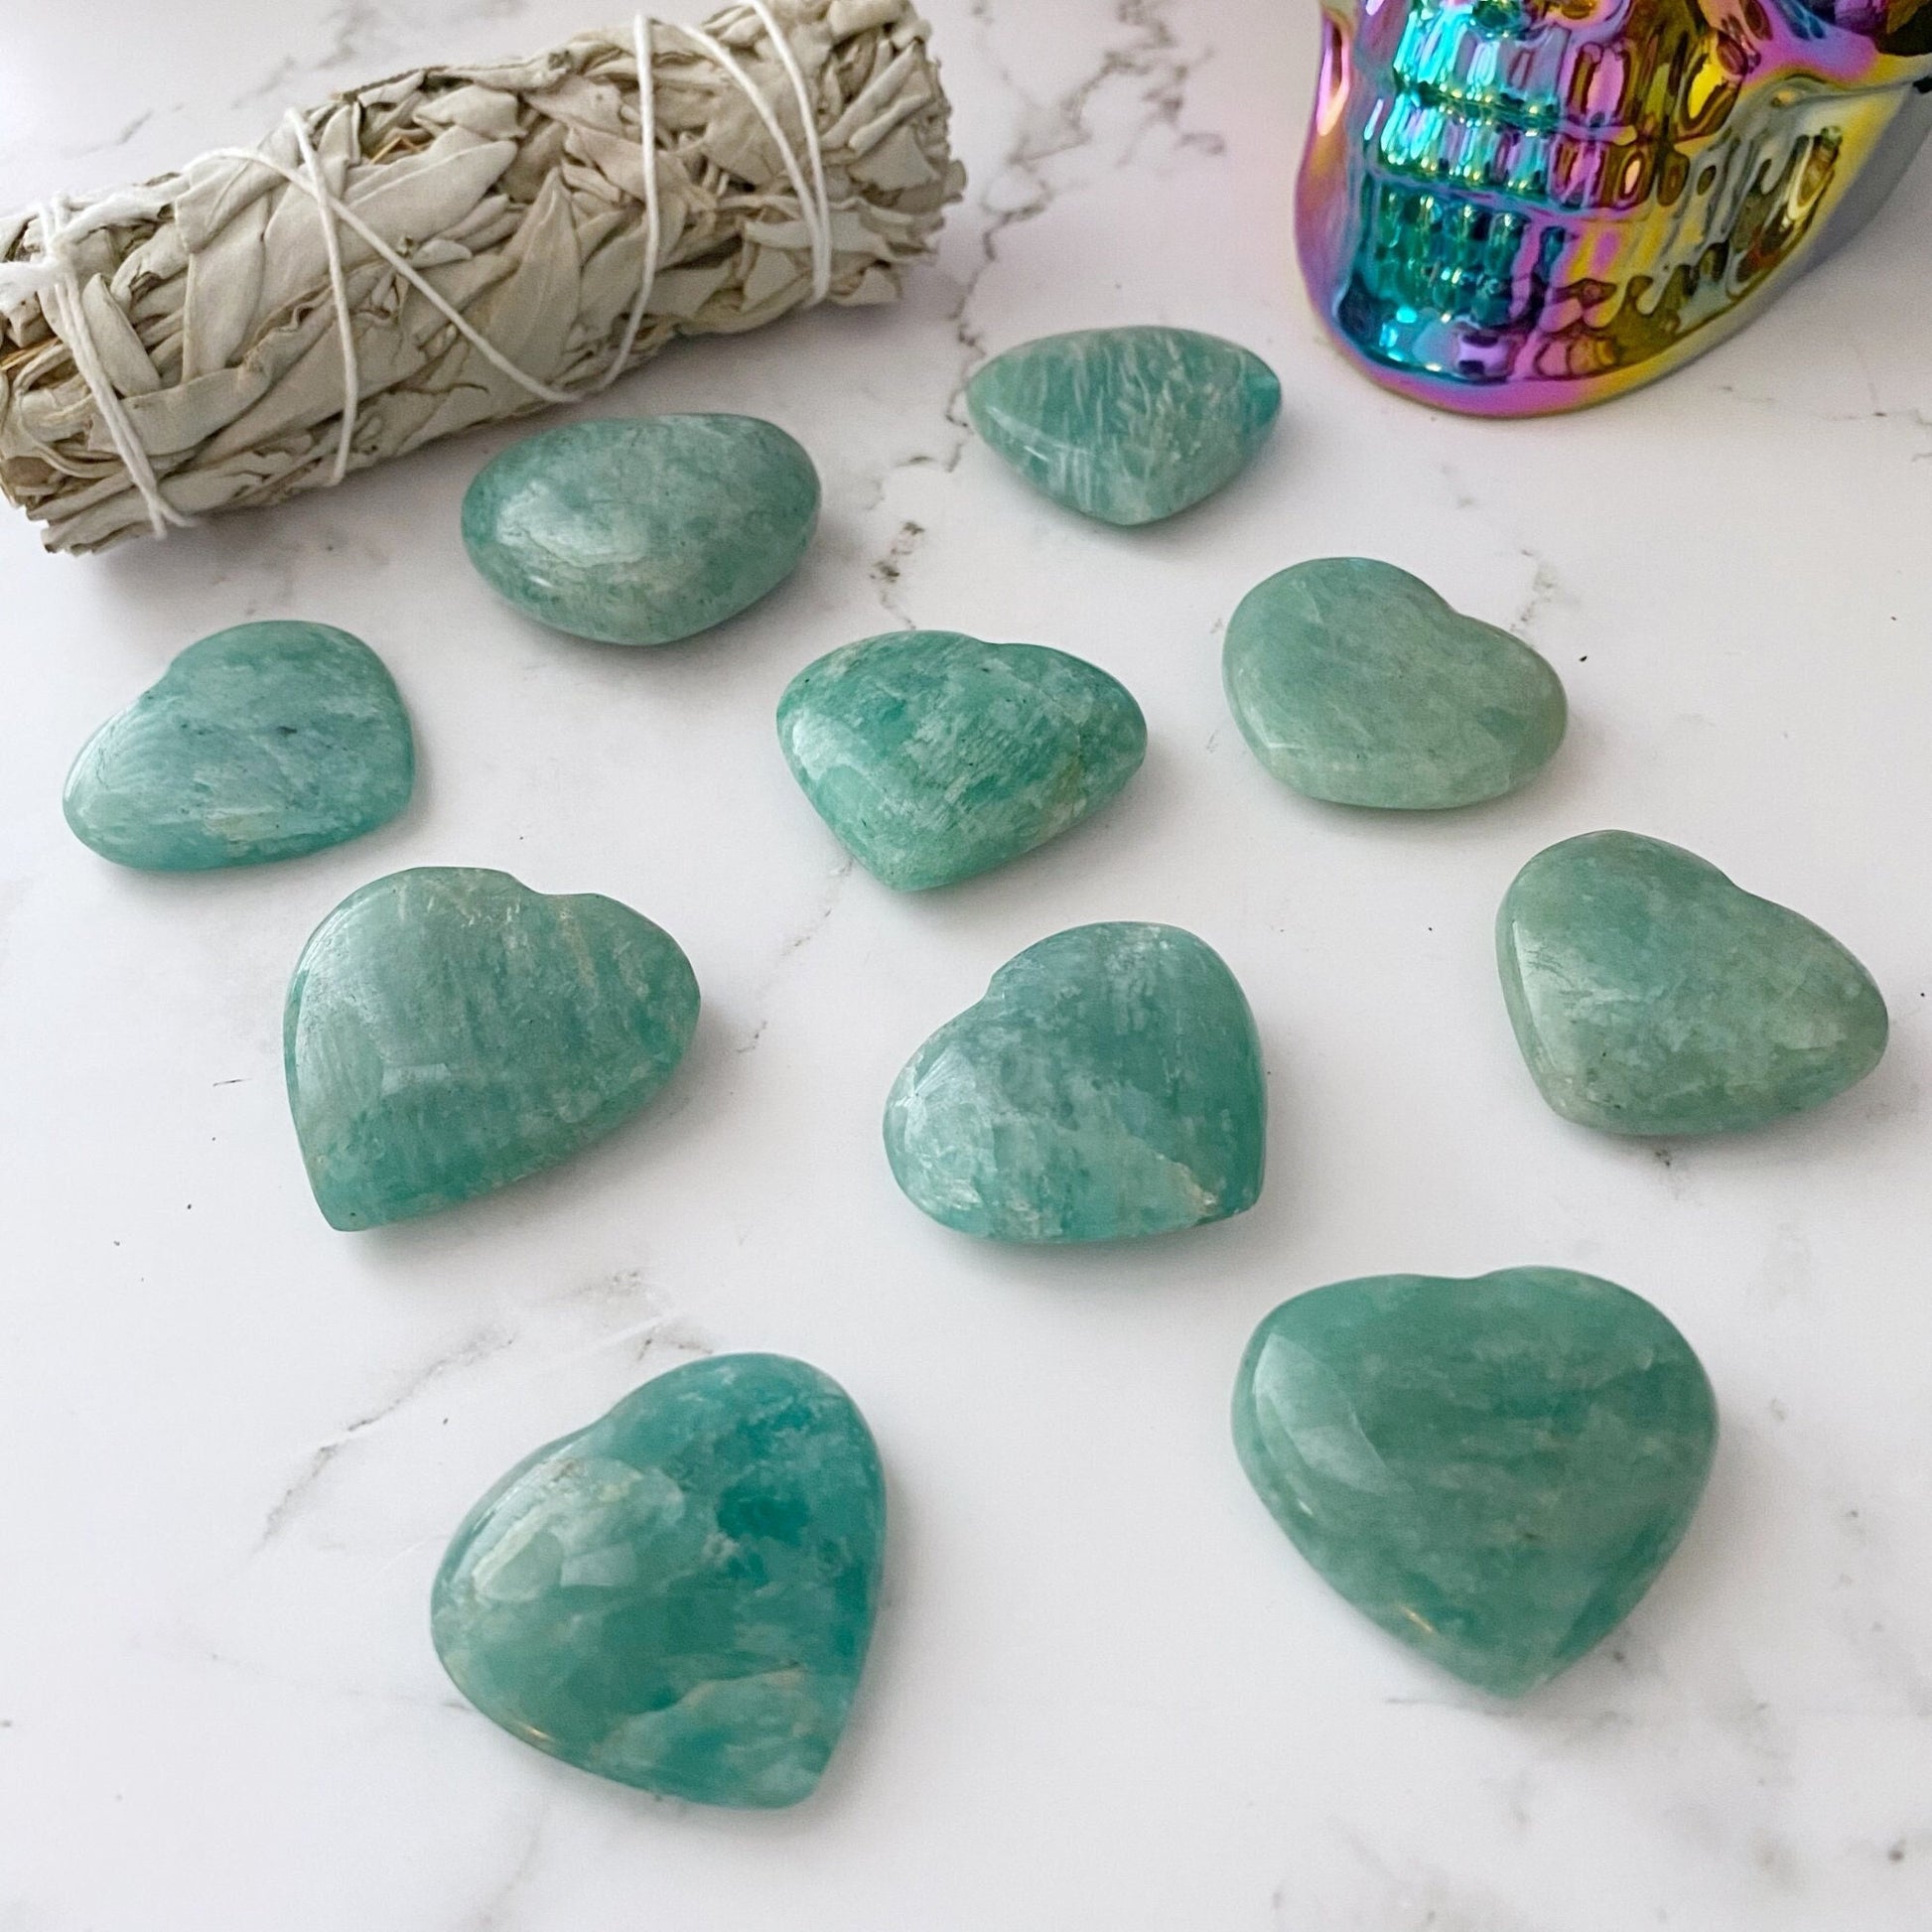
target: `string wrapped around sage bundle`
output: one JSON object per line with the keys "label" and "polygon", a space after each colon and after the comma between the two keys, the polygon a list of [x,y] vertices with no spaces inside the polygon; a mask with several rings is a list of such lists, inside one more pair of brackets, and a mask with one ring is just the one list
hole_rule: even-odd
{"label": "string wrapped around sage bundle", "polygon": [[49,549],[84,551],[235,506],[273,503],[461,430],[595,392],[680,335],[745,332],[819,299],[852,306],[896,299],[902,265],[929,252],[945,207],[964,188],[925,25],[906,0],[747,0],[695,29],[639,19],[629,34],[591,33],[524,62],[419,69],[295,112],[256,150],[220,150],[148,185],[0,217],[0,491],[42,523]]}

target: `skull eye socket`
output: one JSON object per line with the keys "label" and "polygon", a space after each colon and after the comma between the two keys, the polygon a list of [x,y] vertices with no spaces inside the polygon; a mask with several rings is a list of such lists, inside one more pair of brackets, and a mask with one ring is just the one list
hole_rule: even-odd
{"label": "skull eye socket", "polygon": [[1795,0],[1796,9],[1806,21],[1859,36],[1869,41],[1879,54],[1900,58],[1918,58],[1932,53],[1932,0]]}

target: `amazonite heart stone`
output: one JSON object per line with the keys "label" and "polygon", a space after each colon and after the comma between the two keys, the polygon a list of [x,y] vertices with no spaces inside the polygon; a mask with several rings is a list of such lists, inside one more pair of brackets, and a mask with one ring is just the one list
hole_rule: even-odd
{"label": "amazonite heart stone", "polygon": [[1497,918],[1497,946],[1504,995],[1519,1044],[1546,1101],[1567,1119],[1613,1133],[1663,1137],[1749,1129],[1829,1100],[1869,1073],[1883,1054],[1889,1026],[1882,996],[1863,966],[1831,935],[1791,910],[1741,891],[1710,863],[1673,845],[1623,832],[1599,832],[1564,841],[1531,859],[1508,890]]}
{"label": "amazonite heart stone", "polygon": [[1497,797],[1526,784],[1547,763],[1564,738],[1567,710],[1561,680],[1537,653],[1501,628],[1459,614],[1421,580],[1387,563],[1358,558],[1322,558],[1269,577],[1243,600],[1227,627],[1223,680],[1236,721],[1256,757],[1273,775],[1307,796],[1349,805],[1416,810],[1462,806]]}
{"label": "amazonite heart stone", "polygon": [[1656,1308],[1613,1283],[1560,1269],[1515,1268],[1467,1281],[1401,1275],[1342,1282],[1295,1298],[1264,1319],[1246,1350],[1232,1405],[1236,1449],[1250,1479],[1289,1538],[1333,1587],[1381,1627],[1464,1681],[1502,1697],[1526,1694],[1578,1660],[1630,1613],[1680,1541],[1699,1502],[1715,1452],[1718,1414],[1709,1381],[1691,1346]]}
{"label": "amazonite heart stone", "polygon": [[795,1804],[812,1793],[844,1728],[869,1645],[879,1592],[887,1509],[877,1449],[860,1413],[838,1384],[802,1361],[750,1353],[692,1363],[647,1382],[590,1427],[534,1452],[478,1503],[456,1534],[432,1589],[432,1636],[454,1684],[487,1718],[540,1750],[619,1783],[708,1805],[768,1809]]}
{"label": "amazonite heart stone", "polygon": [[760,419],[726,413],[569,423],[528,437],[491,460],[472,483],[461,511],[464,540],[475,566],[498,594],[543,623],[584,638],[629,645],[659,645],[694,635],[738,615],[781,584],[798,565],[814,533],[820,502],[819,479],[807,453],[781,429]]}
{"label": "amazonite heart stone", "polygon": [[359,1229],[421,1216],[491,1191],[569,1157],[619,1126],[664,1086],[694,1036],[700,998],[691,966],[673,938],[640,914],[601,895],[544,897],[498,871],[425,867],[390,875],[349,896],[315,931],[300,958],[287,996],[285,1066],[294,1121],[318,1204],[335,1228]]}
{"label": "amazonite heart stone", "polygon": [[1144,759],[1148,733],[1140,707],[1123,685],[1090,663],[1056,650],[1025,643],[992,643],[951,632],[915,631],[881,636],[833,651],[797,675],[777,708],[780,746],[802,789],[837,837],[885,884],[906,892],[942,886],[988,871],[1044,843],[1096,810],[1124,786]]}
{"label": "amazonite heart stone", "polygon": [[1066,507],[1111,524],[1133,526],[1168,518],[1221,489],[1246,467],[1275,424],[1282,404],[1280,382],[1265,362],[1244,348],[1210,335],[1167,327],[1125,327],[1075,332],[1032,342],[995,357],[973,376],[966,391],[969,413],[984,442],[1032,483]]}
{"label": "amazonite heart stone", "polygon": [[971,1235],[1022,1243],[1089,1242],[1162,1234],[1237,1215],[1259,1198],[1264,1171],[1266,1099],[1260,1045],[1246,998],[1221,958],[1191,933],[1169,925],[1121,922],[1080,926],[1043,939],[1000,968],[982,1001],[933,1034],[901,1072],[886,1107],[885,1140],[892,1169],[905,1195],[935,1220]]}
{"label": "amazonite heart stone", "polygon": [[69,771],[63,803],[68,823],[80,841],[117,864],[148,871],[185,872],[257,864],[299,856],[357,838],[394,818],[410,800],[414,771],[412,732],[393,679],[374,652],[347,632],[311,621],[274,621],[247,623],[214,633],[179,652],[161,679],[90,738]]}

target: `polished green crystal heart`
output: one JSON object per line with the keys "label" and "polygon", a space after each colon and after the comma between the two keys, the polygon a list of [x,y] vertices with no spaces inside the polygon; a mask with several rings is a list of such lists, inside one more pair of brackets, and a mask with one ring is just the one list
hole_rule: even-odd
{"label": "polished green crystal heart", "polygon": [[763,420],[724,413],[572,423],[530,436],[496,456],[475,479],[464,500],[461,526],[470,557],[486,581],[510,603],[557,629],[595,640],[633,645],[666,644],[715,626],[759,601],[791,574],[806,550],[816,525],[821,487],[809,456],[789,435]]}
{"label": "polished green crystal heart", "polygon": [[642,1386],[588,1429],[534,1452],[477,1504],[458,1531],[433,1587],[432,1639],[454,1683],[486,1717],[535,1747],[608,1779],[699,1803],[759,1809],[794,1805],[813,1791],[846,1724],[869,1644],[879,1595],[886,1508],[878,1451],[859,1410],[832,1380],[798,1360],[749,1353],[691,1363]]}
{"label": "polished green crystal heart", "polygon": [[346,632],[314,622],[274,621],[243,624],[208,635],[178,654],[160,680],[89,739],[69,774],[63,807],[74,835],[102,856],[130,868],[170,872],[200,871],[287,859],[351,840],[396,817],[411,797],[414,767],[411,730],[395,684],[375,652]]}
{"label": "polished green crystal heart", "polygon": [[1038,942],[1000,968],[982,1001],[933,1034],[901,1072],[888,1103],[884,1135],[898,1185],[919,1208],[949,1227],[996,1240],[1033,1243],[1097,1241],[1164,1233],[1237,1215],[1259,1198],[1264,1169],[1266,1097],[1259,1039],[1243,991],[1216,953],[1183,929],[1151,923],[1104,923],[1069,929]]}
{"label": "polished green crystal heart", "polygon": [[1274,776],[1311,797],[1349,805],[1404,809],[1437,809],[1471,804],[1515,790],[1542,768],[1562,743],[1567,705],[1561,681],[1541,656],[1504,630],[1459,614],[1419,578],[1386,563],[1360,558],[1325,558],[1301,564],[1268,579],[1245,598],[1227,626],[1223,681],[1236,722],[1259,759]]}
{"label": "polished green crystal heart", "polygon": [[1497,945],[1504,995],[1520,1046],[1545,1099],[1562,1116],[1591,1127],[1628,1135],[1673,1136],[1747,1129],[1827,1101],[1870,1072],[1883,1053],[1889,1029],[1884,1001],[1867,973],[1836,939],[1793,911],[1745,893],[1696,854],[1623,831],[1565,840],[1529,861],[1508,891],[1497,918]]}
{"label": "polished green crystal heart", "polygon": [[890,886],[908,891],[942,886],[992,869],[1045,842],[1094,811],[1122,788],[1144,759],[1148,732],[1139,706],[1121,683],[1082,659],[1035,644],[990,643],[954,632],[911,631],[873,638],[824,655],[793,679],[778,705],[779,741],[795,777],[827,824],[868,870]]}
{"label": "polished green crystal heart", "polygon": [[1246,1351],[1232,1404],[1235,1446],[1250,1479],[1290,1539],[1334,1588],[1383,1628],[1469,1684],[1506,1697],[1530,1692],[1584,1655],[1633,1609],[1681,1539],[1702,1493],[1716,1447],[1717,1415],[1709,1380],[1687,1341],[1653,1306],[1613,1284],[1567,1270],[1523,1267],[1468,1280],[1394,1275],[1328,1285],[1283,1304],[1260,1324]]}
{"label": "polished green crystal heart", "polygon": [[1280,415],[1281,387],[1273,371],[1250,351],[1206,334],[1161,326],[1078,331],[1026,344],[994,358],[975,374],[967,388],[968,411],[984,442],[1030,482],[1059,503],[1113,525],[1141,525],[1173,515],[1219,490],[1245,468]]}
{"label": "polished green crystal heart", "polygon": [[483,1194],[563,1160],[621,1124],[665,1084],[694,1036],[700,995],[689,962],[669,934],[627,907],[602,896],[545,897],[494,871],[425,867],[382,878],[346,898],[313,933],[294,972],[286,1010],[286,1072],[295,1125],[318,1202],[332,1226],[354,1230],[419,1216]]}

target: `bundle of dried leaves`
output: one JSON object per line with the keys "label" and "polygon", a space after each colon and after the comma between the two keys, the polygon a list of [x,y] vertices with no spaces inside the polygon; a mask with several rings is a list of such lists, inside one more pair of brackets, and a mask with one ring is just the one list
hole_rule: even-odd
{"label": "bundle of dried leaves", "polygon": [[[631,38],[591,33],[530,61],[419,70],[346,92],[287,123],[257,151],[225,150],[141,188],[0,220],[0,490],[43,523],[49,549],[91,550],[166,521],[278,500],[471,426],[546,406],[530,384],[577,395],[653,353],[675,335],[750,331],[811,300],[828,264],[830,301],[854,305],[894,300],[902,264],[926,253],[964,175],[948,150],[948,112],[920,20],[906,0],[770,0],[816,114],[826,198],[796,192],[797,156],[806,146],[798,88],[755,9],[735,5],[707,24],[742,75],[677,28],[657,25],[651,39],[660,246],[640,327],[632,313],[645,282],[647,230],[636,60]],[[154,492],[139,487],[123,449],[131,434],[152,471]],[[356,223],[323,208],[314,191],[317,170]],[[829,254],[814,253],[821,207],[831,209]],[[778,119],[787,140],[774,141],[753,94]],[[354,356],[344,355],[344,314],[353,331]]]}

